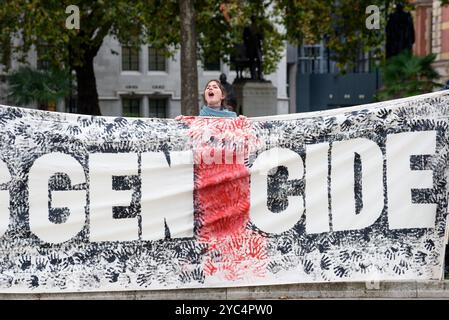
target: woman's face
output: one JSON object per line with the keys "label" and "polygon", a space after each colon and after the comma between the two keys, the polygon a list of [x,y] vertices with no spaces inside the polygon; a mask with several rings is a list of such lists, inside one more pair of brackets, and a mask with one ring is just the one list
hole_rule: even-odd
{"label": "woman's face", "polygon": [[220,107],[224,98],[223,92],[221,90],[217,82],[216,81],[212,81],[207,84],[204,94],[204,96],[208,106],[213,107]]}

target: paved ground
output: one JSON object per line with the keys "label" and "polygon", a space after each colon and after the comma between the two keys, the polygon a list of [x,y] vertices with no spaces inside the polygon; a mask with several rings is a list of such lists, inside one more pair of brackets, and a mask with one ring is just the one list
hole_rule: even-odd
{"label": "paved ground", "polygon": [[106,292],[50,294],[0,294],[0,299],[87,299],[91,300],[100,299],[124,299],[128,300],[145,299],[174,300],[200,299],[209,300],[270,299],[342,299],[449,299],[449,280],[442,281],[391,282],[369,283],[361,282],[298,284],[249,287],[202,289],[174,290]]}

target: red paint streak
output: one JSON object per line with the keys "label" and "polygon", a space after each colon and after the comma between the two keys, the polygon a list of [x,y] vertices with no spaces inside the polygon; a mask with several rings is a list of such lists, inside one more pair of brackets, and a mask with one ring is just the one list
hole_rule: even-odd
{"label": "red paint streak", "polygon": [[[257,140],[253,132],[251,121],[244,119],[192,118],[183,119],[190,127],[189,133],[196,155],[200,157],[206,153],[214,156],[217,151],[221,158],[221,164],[213,163],[197,162],[195,169],[195,201],[199,223],[198,236],[200,241],[208,244],[208,249],[204,263],[204,271],[207,276],[216,276],[225,280],[238,280],[250,277],[263,277],[266,271],[267,259],[265,240],[262,236],[247,228],[249,220],[250,196],[250,188],[249,171],[243,163],[236,163],[235,151],[232,164],[225,164],[225,156],[222,147],[228,143],[256,144]],[[220,159],[218,155],[215,160]]]}

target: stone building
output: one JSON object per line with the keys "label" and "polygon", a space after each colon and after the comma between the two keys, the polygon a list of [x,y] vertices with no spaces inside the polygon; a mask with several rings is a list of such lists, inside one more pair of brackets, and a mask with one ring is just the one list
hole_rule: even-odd
{"label": "stone building", "polygon": [[[167,58],[159,51],[148,45],[142,45],[139,50],[124,46],[112,37],[105,37],[103,44],[94,60],[94,67],[102,115],[109,116],[153,117],[172,118],[181,113],[181,96],[180,51],[176,52],[173,57]],[[203,89],[207,81],[218,78],[223,71],[227,76],[228,82],[232,83],[236,75],[235,71],[231,70],[230,66],[220,61],[213,61],[203,64],[198,60],[198,84],[200,100]],[[277,114],[288,113],[288,105],[286,71],[286,49],[284,55],[279,62],[276,73],[266,75],[266,79],[271,81],[277,89]],[[0,63],[0,93],[0,104],[11,104],[7,98],[7,90],[4,67]],[[41,68],[45,67],[35,49],[31,50],[28,56],[28,62],[33,67]],[[76,108],[69,109],[68,103],[63,101],[54,108],[48,108],[63,112],[76,112]],[[20,65],[14,58],[10,62],[11,70],[17,69]],[[31,108],[38,108],[38,105],[30,105]]]}
{"label": "stone building", "polygon": [[440,0],[415,0],[411,2],[416,6],[414,12],[415,36],[414,53],[418,55],[426,55],[434,52],[437,55],[434,66],[441,76],[441,81],[447,81],[449,78],[449,5],[442,7]]}

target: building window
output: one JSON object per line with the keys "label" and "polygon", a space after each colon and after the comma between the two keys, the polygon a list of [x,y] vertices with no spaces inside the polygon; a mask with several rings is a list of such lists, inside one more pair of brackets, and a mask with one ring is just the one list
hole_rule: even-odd
{"label": "building window", "polygon": [[167,99],[149,99],[149,117],[152,118],[167,118],[166,108],[167,106]]}
{"label": "building window", "polygon": [[49,70],[51,65],[48,57],[48,53],[52,51],[50,46],[45,44],[40,44],[36,46],[37,60],[37,66],[36,66],[38,70]]}
{"label": "building window", "polygon": [[166,71],[166,58],[165,58],[163,49],[158,49],[150,47],[148,49],[149,70],[150,71]]}
{"label": "building window", "polygon": [[122,70],[125,71],[139,71],[139,49],[135,47],[127,46],[122,46]]}
{"label": "building window", "polygon": [[140,99],[138,98],[123,98],[122,101],[122,116],[127,117],[140,117]]}
{"label": "building window", "polygon": [[205,58],[204,65],[204,70],[207,71],[219,71],[221,70],[220,59],[218,58],[208,57],[210,58]]}

